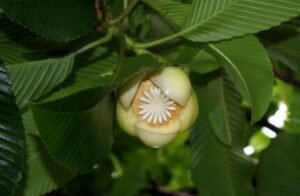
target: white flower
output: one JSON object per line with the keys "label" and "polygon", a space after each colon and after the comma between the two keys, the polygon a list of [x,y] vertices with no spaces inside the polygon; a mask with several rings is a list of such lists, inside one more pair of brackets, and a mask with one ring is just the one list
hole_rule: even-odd
{"label": "white flower", "polygon": [[181,131],[188,129],[194,122],[198,114],[198,105],[196,96],[191,87],[189,79],[181,69],[173,67],[168,67],[149,75],[142,75],[132,78],[123,86],[119,89],[119,97],[117,105],[117,119],[119,124],[122,129],[133,136],[137,136],[146,144],[153,147],[160,147],[170,142]]}

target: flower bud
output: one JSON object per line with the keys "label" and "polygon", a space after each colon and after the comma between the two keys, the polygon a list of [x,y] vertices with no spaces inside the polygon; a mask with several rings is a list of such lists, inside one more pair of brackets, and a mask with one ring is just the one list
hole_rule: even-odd
{"label": "flower bud", "polygon": [[198,104],[196,94],[192,89],[190,81],[187,75],[180,68],[172,67],[167,67],[156,72],[146,75],[140,75],[132,78],[123,85],[119,90],[117,107],[116,108],[117,120],[121,128],[130,135],[139,137],[146,145],[158,148],[165,145],[174,139],[180,132],[188,129],[193,124],[197,117],[198,113]]}

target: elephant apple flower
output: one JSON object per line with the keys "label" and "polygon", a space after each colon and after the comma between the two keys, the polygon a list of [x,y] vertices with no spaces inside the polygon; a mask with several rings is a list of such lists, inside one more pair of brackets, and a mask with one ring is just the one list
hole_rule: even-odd
{"label": "elephant apple flower", "polygon": [[149,74],[143,74],[133,77],[128,81],[119,89],[117,106],[116,108],[117,120],[121,128],[130,135],[139,137],[146,145],[158,148],[170,142],[181,132],[188,129],[193,124],[197,117],[198,113],[198,104],[196,95],[192,88],[189,78],[184,71],[176,67],[167,67]]}

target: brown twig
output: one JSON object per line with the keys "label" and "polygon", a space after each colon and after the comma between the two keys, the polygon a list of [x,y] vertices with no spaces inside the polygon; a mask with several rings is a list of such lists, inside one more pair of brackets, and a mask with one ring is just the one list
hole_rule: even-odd
{"label": "brown twig", "polygon": [[295,87],[300,88],[300,81],[296,79],[292,76],[291,75],[276,68],[273,68],[274,75],[277,76],[275,77],[285,82],[294,86]]}
{"label": "brown twig", "polygon": [[152,179],[153,180],[150,180],[151,187],[143,189],[142,192],[145,192],[150,194],[154,196],[197,196],[197,190],[193,188],[188,188],[176,191],[172,191],[167,188],[162,186],[156,181]]}
{"label": "brown twig", "polygon": [[264,119],[262,119],[256,123],[255,124],[262,127],[265,127],[273,131],[278,134],[282,132],[283,132],[283,130],[279,128],[268,122],[268,120],[263,118]]}

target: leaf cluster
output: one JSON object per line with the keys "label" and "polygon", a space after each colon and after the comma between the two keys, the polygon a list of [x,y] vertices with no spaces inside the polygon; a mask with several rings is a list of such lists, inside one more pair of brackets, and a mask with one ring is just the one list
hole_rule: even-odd
{"label": "leaf cluster", "polygon": [[[72,0],[0,0],[0,132],[0,195],[91,195],[129,195],[187,194],[236,196],[299,195],[300,173],[299,149],[300,95],[300,47],[300,0],[123,0]],[[198,98],[200,114],[194,126],[166,147],[158,150],[146,147],[134,138],[125,135],[115,122],[115,105],[119,86],[137,74],[153,71],[165,66],[181,66],[189,76]],[[289,109],[289,117],[284,127],[275,127],[267,121],[284,101]],[[263,134],[262,128],[272,128],[279,136],[273,140]],[[248,145],[254,149],[253,156],[247,156],[243,151]]]}

